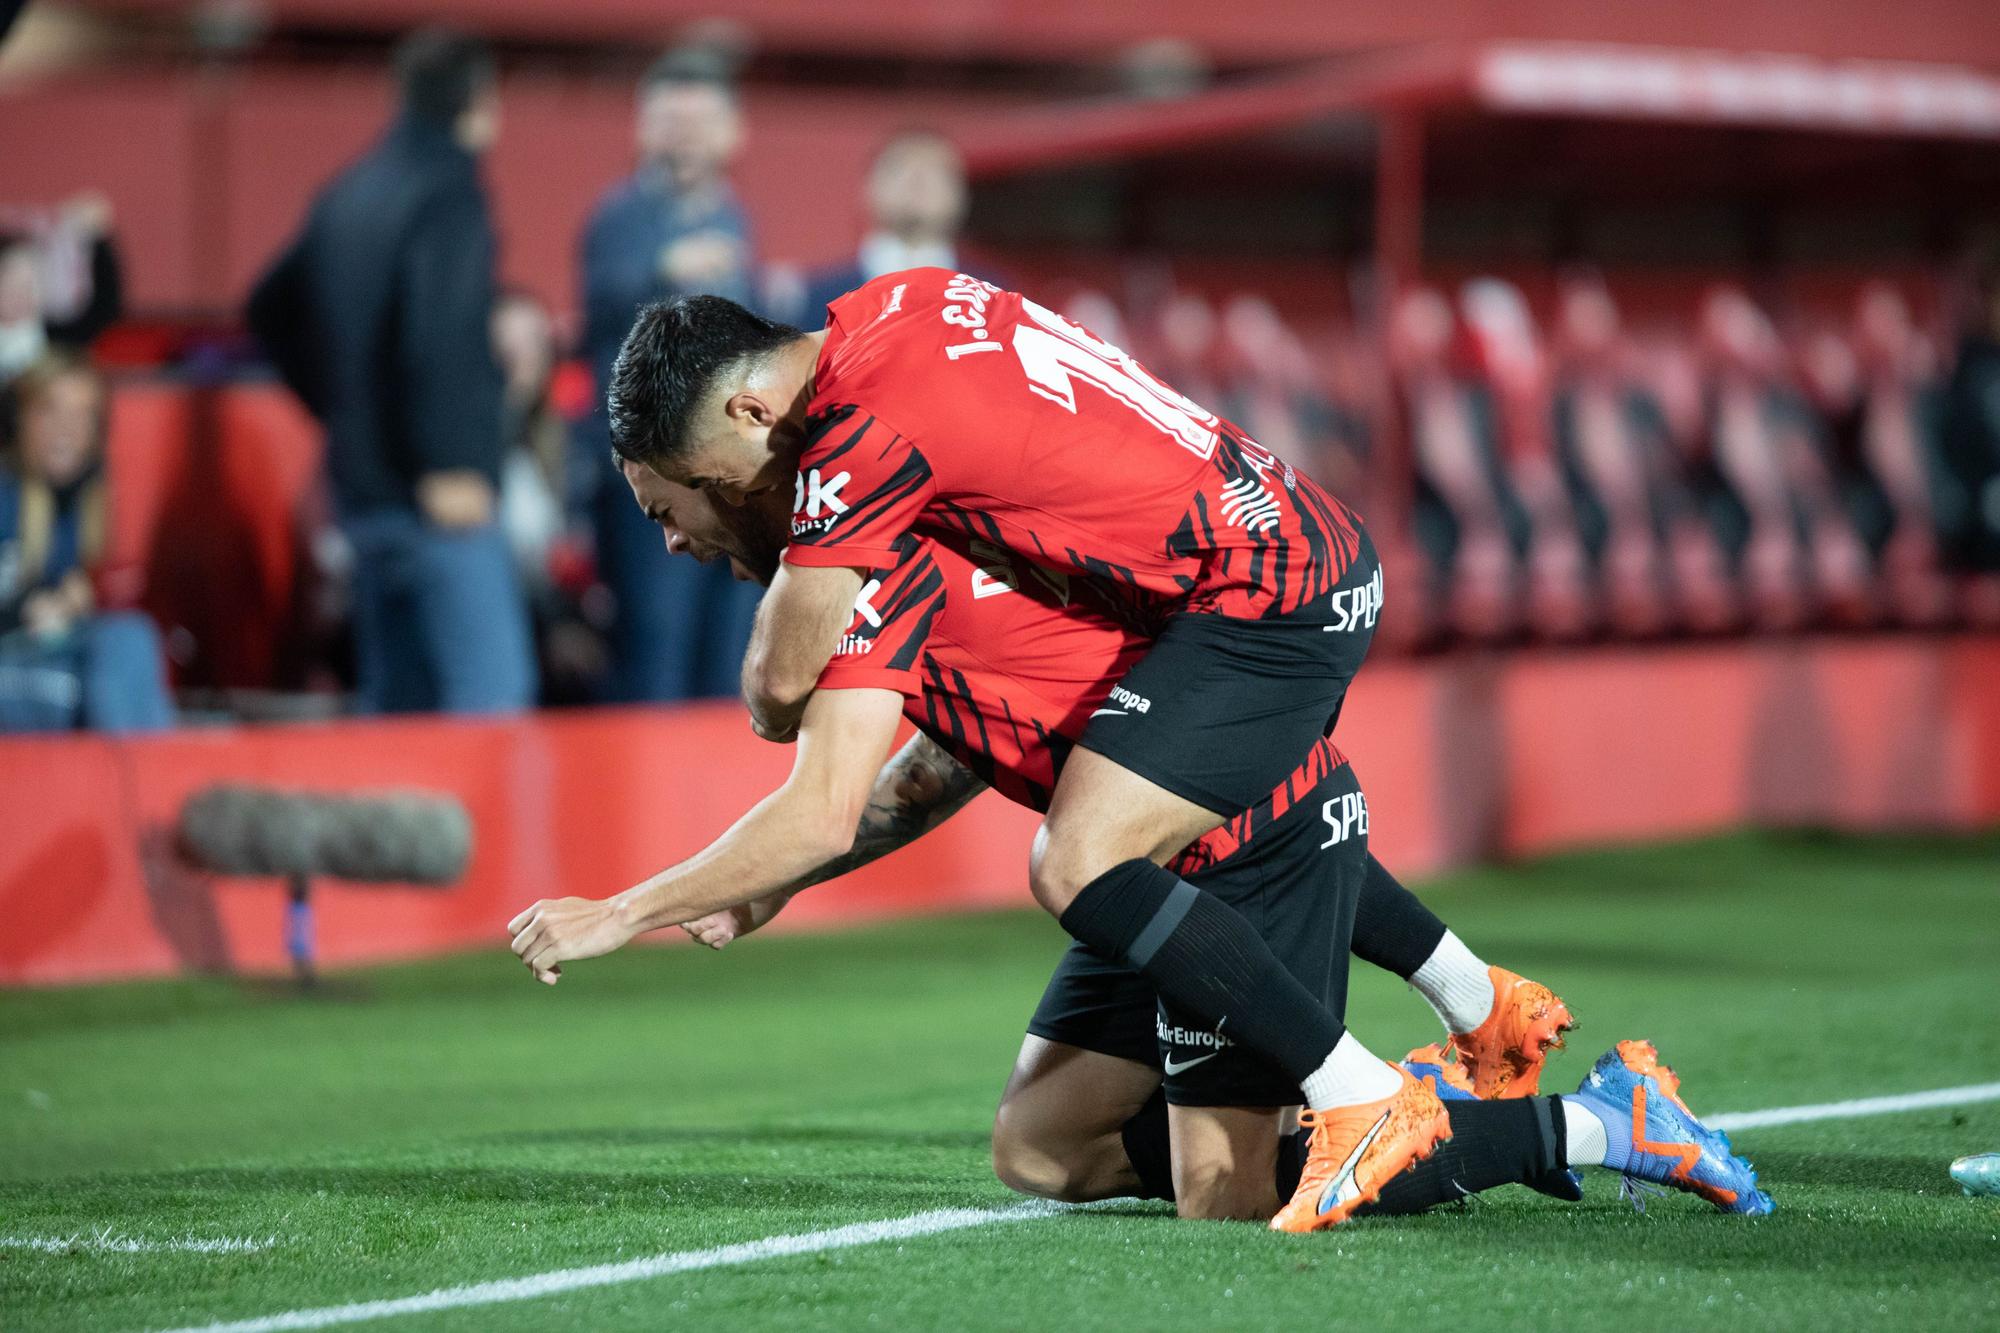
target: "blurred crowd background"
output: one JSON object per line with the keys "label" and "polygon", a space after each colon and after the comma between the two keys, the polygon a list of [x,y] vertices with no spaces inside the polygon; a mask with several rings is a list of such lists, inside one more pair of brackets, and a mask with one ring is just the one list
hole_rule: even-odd
{"label": "blurred crowd background", "polygon": [[1888,14],[1836,0],[1766,14],[1672,2],[1621,20],[1533,2],[1502,18],[1469,3],[1366,21],[1277,0],[1240,25],[1191,5],[1099,18],[1038,0],[975,10],[897,0],[840,13],[762,0],[725,22],[677,4],[240,0],[30,4],[0,55],[0,730],[151,730],[180,722],[671,700],[731,694],[757,590],[666,554],[611,463],[598,389],[637,306],[679,293],[715,292],[810,328],[829,299],[879,273],[925,263],[961,268],[1056,305],[1356,504],[1379,537],[1391,581],[1380,651],[1414,653],[1806,633],[1930,633],[2000,627],[2000,232],[2000,30],[1982,4],[1926,0]]}

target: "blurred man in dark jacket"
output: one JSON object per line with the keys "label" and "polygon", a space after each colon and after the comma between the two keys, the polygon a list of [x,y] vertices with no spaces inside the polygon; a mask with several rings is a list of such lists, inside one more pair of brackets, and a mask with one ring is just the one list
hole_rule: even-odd
{"label": "blurred man in dark jacket", "polygon": [[1977,264],[1953,370],[1944,394],[1935,512],[1943,554],[1958,569],[1981,572],[2000,572],[2000,246],[1996,246]]}
{"label": "blurred man in dark jacket", "polygon": [[755,586],[734,581],[723,563],[710,566],[668,559],[658,528],[633,507],[626,482],[610,464],[610,439],[601,396],[623,340],[642,304],[682,295],[713,294],[753,305],[754,255],[750,227],[726,175],[741,141],[741,110],[723,73],[692,52],[665,55],[642,79],[635,108],[636,173],[607,192],[594,211],[582,241],[584,347],[599,389],[597,407],[578,435],[595,475],[594,520],[600,569],[617,602],[613,634],[615,695],[631,701],[734,695],[757,599]]}
{"label": "blurred man in dark jacket", "polygon": [[321,191],[297,240],[258,285],[250,301],[249,323],[287,381],[325,426],[333,500],[355,555],[354,593],[358,686],[363,706],[380,711],[496,712],[533,703],[534,670],[523,600],[494,508],[502,456],[501,377],[491,352],[488,323],[494,302],[494,236],[476,160],[498,136],[499,108],[493,60],[481,42],[436,30],[411,37],[396,52],[402,112],[380,144]]}

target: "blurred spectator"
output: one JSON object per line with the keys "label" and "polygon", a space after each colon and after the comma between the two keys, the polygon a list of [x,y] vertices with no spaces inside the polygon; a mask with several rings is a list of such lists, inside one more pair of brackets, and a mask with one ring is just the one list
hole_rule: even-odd
{"label": "blurred spectator", "polygon": [[143,613],[102,609],[93,576],[104,573],[111,536],[102,456],[107,394],[101,378],[86,363],[48,353],[17,376],[15,445],[0,478],[0,731],[45,731],[84,726],[107,732],[134,732],[166,728],[173,723],[158,632]]}
{"label": "blurred spectator", "polygon": [[1937,524],[1948,559],[1961,570],[2000,574],[2000,251],[1994,252],[1974,276],[1973,299],[1960,334],[1954,368],[1945,389],[1941,425],[1942,462],[1937,509]]}
{"label": "blurred spectator", "polygon": [[501,477],[499,513],[532,614],[545,703],[586,703],[597,695],[607,660],[603,643],[586,618],[582,604],[589,585],[589,571],[576,520],[580,487],[589,484],[582,458],[570,448],[570,425],[557,401],[557,341],[551,314],[537,298],[525,292],[504,292],[493,312],[492,337],[504,384],[503,419],[507,449]]}
{"label": "blurred spectator", "polygon": [[939,132],[916,128],[896,134],[877,152],[865,180],[865,200],[871,226],[852,261],[814,274],[808,279],[803,307],[793,318],[803,327],[816,328],[825,323],[825,307],[840,296],[883,274],[916,267],[960,268],[957,239],[967,208],[968,190],[962,157],[954,144]]}
{"label": "blurred spectator", "polygon": [[[678,295],[715,294],[748,304],[753,300],[754,254],[749,225],[725,174],[741,142],[741,118],[734,92],[719,72],[686,54],[671,53],[650,69],[639,87],[635,131],[639,169],[605,196],[592,216],[582,242],[584,349],[601,396],[620,345],[640,305]],[[580,442],[597,478],[592,498],[598,565],[615,599],[613,693],[626,701],[734,695],[759,590],[732,580],[725,562],[708,565],[669,559],[657,529],[632,502],[625,482],[610,462],[608,425],[599,401]]]}
{"label": "blurred spectator", "polygon": [[535,699],[534,665],[520,589],[495,507],[503,454],[501,381],[490,344],[495,242],[477,160],[498,137],[500,110],[494,63],[483,43],[452,33],[432,30],[408,38],[396,51],[402,112],[379,145],[320,192],[300,235],[255,289],[249,308],[250,325],[288,383],[326,427],[328,464],[340,524],[354,551],[355,644],[360,701],[369,710],[491,712],[527,708]]}
{"label": "blurred spectator", "polygon": [[1197,291],[1174,287],[1161,292],[1152,319],[1152,334],[1139,358],[1160,373],[1162,378],[1194,402],[1219,405],[1226,399],[1223,378],[1223,347],[1220,335],[1220,322],[1211,301]]}
{"label": "blurred spectator", "polygon": [[16,209],[0,210],[0,383],[19,375],[48,346],[84,350],[123,313],[122,269],[111,231],[112,214],[108,201],[98,194],[76,196],[52,212]]}
{"label": "blurred spectator", "polygon": [[569,443],[568,427],[553,403],[552,387],[558,360],[553,320],[545,306],[528,292],[503,292],[494,306],[491,328],[494,356],[502,375],[502,434],[506,446],[500,476],[499,520],[532,597],[536,581],[545,581],[550,553],[567,528]]}
{"label": "blurred spectator", "polygon": [[85,350],[122,315],[122,272],[111,230],[111,206],[102,196],[87,193],[53,210],[0,209],[0,447],[5,445],[13,416],[5,394],[12,381],[49,349]]}

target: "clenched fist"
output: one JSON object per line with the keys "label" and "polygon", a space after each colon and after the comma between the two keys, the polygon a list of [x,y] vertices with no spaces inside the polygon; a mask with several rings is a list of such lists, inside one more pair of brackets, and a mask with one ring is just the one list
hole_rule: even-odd
{"label": "clenched fist", "polygon": [[617,901],[571,897],[539,900],[510,921],[511,948],[539,981],[553,986],[559,979],[561,962],[601,956],[624,946],[636,933]]}

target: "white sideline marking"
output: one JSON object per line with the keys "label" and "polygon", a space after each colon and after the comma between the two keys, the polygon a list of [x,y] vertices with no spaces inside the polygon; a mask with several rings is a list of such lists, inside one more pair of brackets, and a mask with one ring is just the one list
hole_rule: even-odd
{"label": "white sideline marking", "polygon": [[245,1320],[214,1323],[174,1333],[267,1333],[278,1330],[312,1329],[402,1315],[539,1298],[566,1291],[626,1283],[673,1274],[924,1236],[1002,1222],[1037,1219],[1068,1211],[1060,1205],[1034,1201],[998,1209],[948,1209],[806,1233],[779,1236],[700,1250],[664,1253],[640,1259],[437,1290],[414,1296],[300,1310]]}
{"label": "white sideline marking", "polygon": [[[409,1314],[534,1299],[562,1292],[631,1282],[677,1273],[756,1262],[892,1240],[907,1239],[1002,1222],[1037,1220],[1075,1210],[1068,1206],[1032,1201],[1001,1209],[951,1209],[693,1251],[671,1252],[634,1260],[437,1290],[421,1295],[291,1311],[264,1317],[178,1329],[171,1333],[276,1333],[280,1330],[313,1329]],[[1757,1128],[2000,1100],[2000,1082],[1904,1094],[1709,1116],[1703,1123],[1726,1130]]]}
{"label": "white sideline marking", "polygon": [[1830,1119],[1861,1117],[2000,1100],[2000,1082],[1903,1094],[1863,1098],[1837,1102],[1725,1114],[1703,1117],[1704,1123],[1725,1131],[1802,1123]]}
{"label": "white sideline marking", "polygon": [[0,1249],[19,1248],[51,1253],[61,1253],[76,1250],[118,1253],[183,1252],[190,1253],[252,1253],[275,1247],[277,1237],[253,1238],[241,1237],[207,1238],[186,1237],[158,1240],[129,1237],[103,1231],[95,1233],[78,1233],[65,1237],[43,1236],[0,1236]]}

